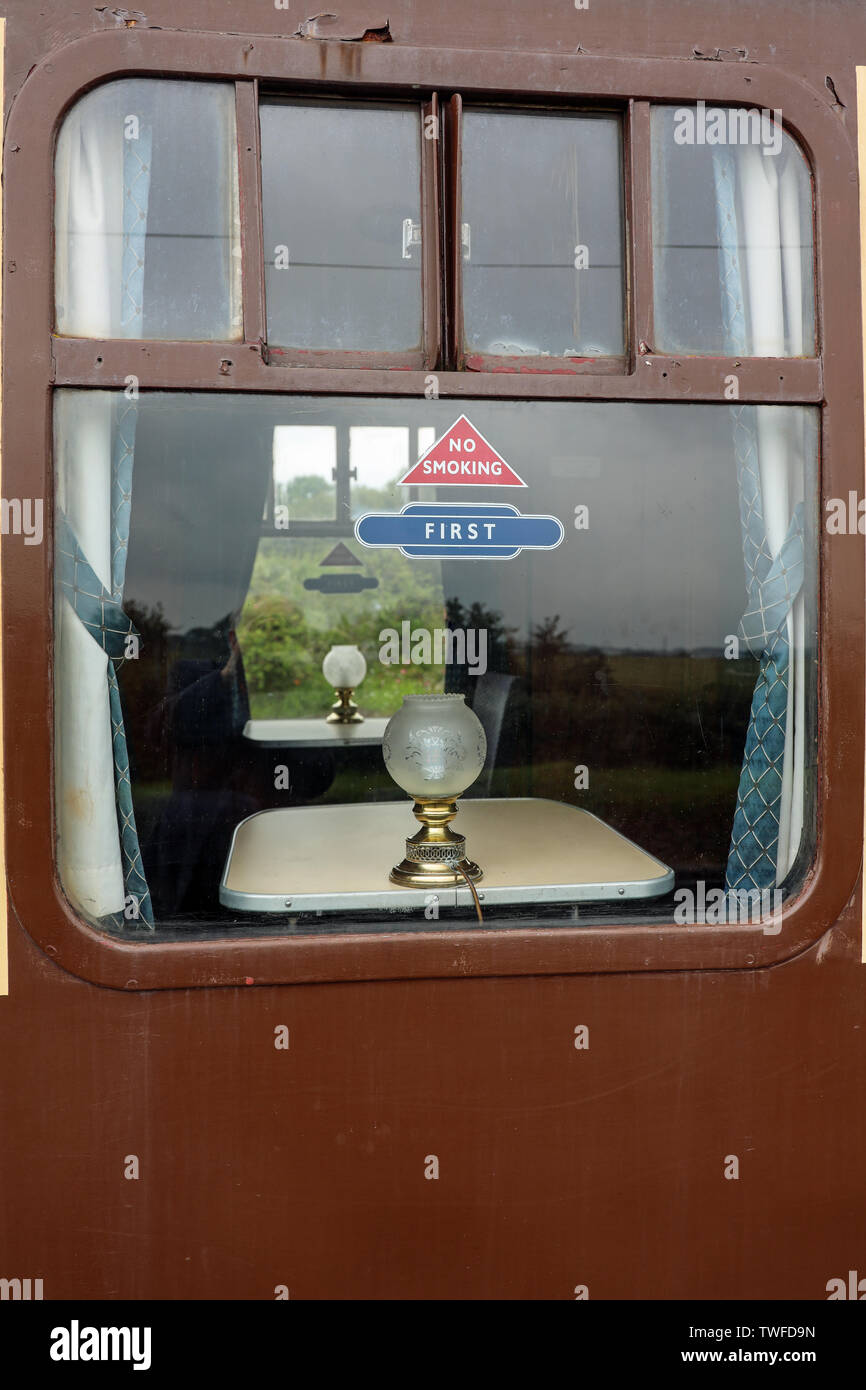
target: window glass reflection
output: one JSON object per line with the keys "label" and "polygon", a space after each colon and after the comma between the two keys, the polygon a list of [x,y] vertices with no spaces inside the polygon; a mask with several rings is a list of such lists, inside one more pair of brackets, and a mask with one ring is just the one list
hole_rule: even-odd
{"label": "window glass reflection", "polygon": [[694,107],[654,107],[652,113],[653,171],[653,232],[655,248],[655,347],[662,351],[766,356],[807,355],[815,351],[812,188],[808,166],[797,143],[764,113],[752,108],[714,107],[701,103]]}
{"label": "window glass reflection", "polygon": [[464,112],[462,188],[463,210],[462,249],[465,348],[468,353],[503,355],[605,356],[624,352],[623,310],[621,157],[619,120],[612,117],[531,114],[468,109]]}
{"label": "window glass reflection", "polygon": [[421,336],[420,111],[412,108],[380,108],[344,102],[337,104],[265,103],[260,110],[262,149],[262,183],[269,343],[311,350],[404,351],[419,347]]}
{"label": "window glass reflection", "polygon": [[57,332],[75,336],[188,340],[240,338],[242,332],[240,240],[234,86],[147,78],[116,81],[99,86],[79,100],[65,118],[59,134],[55,166],[56,312]]}
{"label": "window glass reflection", "polygon": [[[817,413],[806,407],[464,401],[465,415],[528,484],[506,498],[524,514],[558,517],[565,537],[554,550],[524,549],[510,561],[409,555],[360,545],[351,518],[361,510],[398,513],[413,494],[398,482],[409,442],[421,452],[453,425],[455,406],[441,401],[142,393],[137,403],[119,393],[62,391],[57,396],[57,847],[63,884],[77,908],[108,929],[122,930],[131,854],[150,895],[155,932],[289,929],[220,904],[219,883],[235,826],[256,811],[336,805],[370,808],[403,796],[384,768],[381,742],[336,749],[324,733],[334,694],[321,670],[332,647],[358,646],[367,668],[354,699],[378,734],[407,693],[462,692],[482,722],[492,754],[465,799],[533,798],[587,811],[677,872],[677,886],[791,885],[808,865],[814,829]],[[275,438],[286,438],[293,469],[286,486],[321,475],[346,440],[345,513],[298,522],[300,533],[261,521],[273,481]],[[503,923],[572,921],[571,908],[540,901],[496,909]],[[495,499],[490,486],[425,487],[424,502],[481,508]],[[384,919],[364,913],[298,921],[291,930],[379,930]],[[618,905],[625,917],[671,918],[671,900]],[[125,512],[112,507],[112,489],[121,477],[132,504]],[[580,922],[615,910],[583,903]],[[267,742],[258,727],[269,719],[279,726]],[[408,908],[400,922],[409,930],[420,926]],[[773,814],[754,815],[756,793]]]}

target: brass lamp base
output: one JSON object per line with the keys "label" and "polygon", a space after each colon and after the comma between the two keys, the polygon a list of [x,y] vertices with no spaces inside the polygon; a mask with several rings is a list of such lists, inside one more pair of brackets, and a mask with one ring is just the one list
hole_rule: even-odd
{"label": "brass lamp base", "polygon": [[478,882],[484,874],[479,866],[465,857],[465,837],[454,833],[449,824],[458,811],[456,800],[415,801],[412,814],[421,822],[422,829],[406,841],[406,857],[389,873],[390,881],[405,887],[428,889],[465,885],[464,873],[471,881]]}
{"label": "brass lamp base", "polygon": [[338,698],[326,719],[327,723],[352,724],[358,724],[365,721],[352,697],[355,688],[336,688]]}

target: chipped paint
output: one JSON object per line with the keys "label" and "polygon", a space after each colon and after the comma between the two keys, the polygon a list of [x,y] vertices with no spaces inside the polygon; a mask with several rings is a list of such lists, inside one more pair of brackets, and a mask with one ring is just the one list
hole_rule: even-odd
{"label": "chipped paint", "polygon": [[340,16],[330,12],[323,12],[301,22],[294,36],[304,38],[332,40],[343,42],[394,42],[390,29],[390,21],[387,17],[383,19],[378,17],[360,28],[358,22],[341,21]]}
{"label": "chipped paint", "polygon": [[96,13],[105,18],[112,18],[118,24],[122,24],[129,28],[147,23],[147,17],[143,12],[118,8],[111,8],[107,6],[95,7]]}

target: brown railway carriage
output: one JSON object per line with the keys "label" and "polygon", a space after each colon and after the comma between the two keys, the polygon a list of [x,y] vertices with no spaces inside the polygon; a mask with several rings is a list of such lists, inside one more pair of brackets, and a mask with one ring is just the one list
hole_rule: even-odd
{"label": "brown railway carriage", "polygon": [[[0,1277],[41,1281],[44,1298],[824,1299],[866,1263],[863,1196],[866,991],[863,962],[864,496],[860,200],[866,105],[866,14],[842,0],[548,4],[350,4],[333,17],[257,0],[160,0],[136,10],[6,0],[3,161],[3,662],[8,994],[1,999]],[[467,706],[487,740],[452,820],[484,874],[473,890],[448,856],[400,886],[388,876],[414,829],[407,789],[433,822],[455,794],[444,770],[464,765],[440,727]],[[361,647],[367,675],[330,684],[354,691],[364,724],[325,723],[332,698],[321,659],[331,647]],[[405,787],[383,728],[408,693],[427,712],[410,737]]]}

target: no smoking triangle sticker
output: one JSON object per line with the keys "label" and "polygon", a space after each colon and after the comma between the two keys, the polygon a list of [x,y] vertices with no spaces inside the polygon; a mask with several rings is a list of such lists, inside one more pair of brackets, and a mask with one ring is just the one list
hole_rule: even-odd
{"label": "no smoking triangle sticker", "polygon": [[525,482],[462,414],[454,423],[427,451],[400,481],[400,485],[422,485],[443,484],[449,486],[477,486],[526,487]]}

